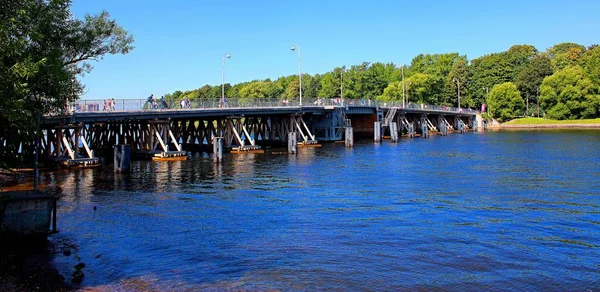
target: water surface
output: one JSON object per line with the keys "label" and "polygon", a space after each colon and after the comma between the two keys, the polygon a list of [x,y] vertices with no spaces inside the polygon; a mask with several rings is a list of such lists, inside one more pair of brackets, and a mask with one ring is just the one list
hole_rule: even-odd
{"label": "water surface", "polygon": [[56,186],[63,197],[59,203],[59,233],[50,238],[59,245],[76,247],[71,257],[57,256],[54,263],[68,278],[75,262],[86,262],[84,286],[118,289],[197,290],[403,290],[407,289],[492,290],[582,290],[599,288],[600,282],[600,131],[550,131],[546,130],[457,134],[427,139],[402,139],[398,144],[358,142],[352,150],[337,144],[325,144],[323,148],[301,149],[299,155],[226,155],[221,165],[214,165],[209,155],[196,155],[187,161],[168,162],[134,162],[130,175],[114,174],[111,169],[84,169],[44,174],[45,182]]}

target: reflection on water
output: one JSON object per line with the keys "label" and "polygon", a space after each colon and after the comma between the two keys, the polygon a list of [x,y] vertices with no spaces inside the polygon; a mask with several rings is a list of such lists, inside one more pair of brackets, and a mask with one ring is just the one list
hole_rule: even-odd
{"label": "reflection on water", "polygon": [[545,131],[541,132],[503,132],[457,135],[427,139],[402,139],[398,144],[359,142],[350,150],[339,144],[327,144],[322,148],[302,148],[297,155],[269,154],[226,155],[221,163],[215,165],[209,155],[195,155],[188,161],[160,162],[133,162],[131,174],[119,174],[109,169],[84,169],[44,174],[41,182],[53,186],[62,196],[59,206],[59,234],[53,235],[52,241],[71,243],[78,247],[72,257],[57,256],[54,263],[66,276],[79,259],[86,263],[84,285],[106,291],[119,290],[403,290],[407,289],[492,290],[583,290],[599,286],[600,239],[600,134],[596,131]]}

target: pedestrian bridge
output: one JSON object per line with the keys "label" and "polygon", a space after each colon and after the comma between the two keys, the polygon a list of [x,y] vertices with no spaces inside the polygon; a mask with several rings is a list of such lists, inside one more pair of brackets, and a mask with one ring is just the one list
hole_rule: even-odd
{"label": "pedestrian bridge", "polygon": [[[352,146],[354,138],[372,137],[378,143],[385,137],[396,143],[401,136],[429,138],[431,134],[446,135],[450,132],[463,133],[477,128],[475,111],[450,107],[410,103],[320,98],[311,100],[296,101],[261,99],[229,99],[224,102],[218,99],[200,99],[174,104],[151,103],[144,99],[80,100],[69,105],[67,115],[52,115],[44,117],[42,125],[43,137],[40,142],[40,159],[57,160],[71,164],[94,163],[102,156],[107,157],[111,155],[115,145],[130,145],[134,154],[152,157],[171,157],[186,156],[187,151],[214,151],[214,140],[220,138],[225,149],[244,152],[293,144],[304,146],[316,145],[320,142],[346,140],[346,144]],[[16,135],[12,137],[3,137],[3,145],[19,144],[19,147],[26,147]]]}

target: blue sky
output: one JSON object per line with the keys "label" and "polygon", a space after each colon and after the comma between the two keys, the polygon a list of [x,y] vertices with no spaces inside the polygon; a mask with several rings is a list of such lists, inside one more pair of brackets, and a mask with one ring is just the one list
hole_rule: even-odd
{"label": "blue sky", "polygon": [[350,1],[259,1],[205,1],[181,0],[177,1],[133,0],[73,0],[72,12],[80,19],[87,13],[95,14],[105,10],[135,37],[135,49],[127,55],[108,55],[102,61],[92,63],[94,70],[81,78],[86,87],[85,99],[117,98],[144,98],[153,93],[158,96],[178,90],[190,90],[206,84],[221,85],[221,57],[229,51],[233,57],[226,62],[225,82],[232,83],[298,74],[297,55],[289,50],[293,41],[301,45],[302,73],[325,73],[337,66],[358,64],[364,61],[409,64],[412,58],[420,53],[437,53],[458,52],[472,59],[489,53],[507,50],[512,44],[532,44],[542,51],[559,42],[574,42],[586,45],[599,43],[600,1],[512,1]]}

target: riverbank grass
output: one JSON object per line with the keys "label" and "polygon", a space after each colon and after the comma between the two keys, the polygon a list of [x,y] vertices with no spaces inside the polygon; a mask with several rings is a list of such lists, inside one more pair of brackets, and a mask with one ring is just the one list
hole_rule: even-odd
{"label": "riverbank grass", "polygon": [[521,118],[515,119],[505,123],[505,124],[510,125],[533,125],[554,124],[600,124],[600,118],[594,119],[569,120],[554,120],[541,118],[529,117]]}

